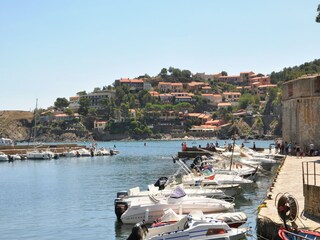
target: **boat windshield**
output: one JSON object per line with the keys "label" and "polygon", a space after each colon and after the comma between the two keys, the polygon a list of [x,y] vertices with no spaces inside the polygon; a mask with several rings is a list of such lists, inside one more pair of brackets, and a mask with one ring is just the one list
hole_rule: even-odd
{"label": "boat windshield", "polygon": [[177,186],[172,192],[170,195],[171,198],[180,198],[186,196],[186,194],[182,187],[181,186]]}

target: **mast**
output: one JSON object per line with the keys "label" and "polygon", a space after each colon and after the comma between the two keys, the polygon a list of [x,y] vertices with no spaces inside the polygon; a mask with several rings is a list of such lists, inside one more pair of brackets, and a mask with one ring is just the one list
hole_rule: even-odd
{"label": "mast", "polygon": [[230,162],[230,169],[229,169],[231,172],[233,161],[233,157],[234,151],[235,141],[236,139],[234,134],[233,137],[233,141],[232,152]]}
{"label": "mast", "polygon": [[33,142],[35,142],[36,138],[36,133],[37,133],[36,129],[37,119],[37,113],[38,99],[36,99],[36,106],[34,112],[34,133]]}

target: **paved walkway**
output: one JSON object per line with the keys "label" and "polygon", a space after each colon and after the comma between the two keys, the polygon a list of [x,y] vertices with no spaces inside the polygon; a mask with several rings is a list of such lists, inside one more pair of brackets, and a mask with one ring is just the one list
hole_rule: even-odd
{"label": "paved walkway", "polygon": [[[299,228],[307,228],[312,230],[320,227],[320,222],[316,222],[310,219],[301,218],[300,216],[302,211],[304,210],[303,182],[302,171],[302,162],[319,160],[320,157],[303,157],[302,159],[295,157],[291,156],[287,156],[277,177],[273,187],[268,195],[271,194],[271,199],[265,199],[266,207],[261,208],[257,218],[267,217],[275,223],[282,224],[280,217],[278,216],[277,209],[275,205],[275,199],[278,193],[287,193],[295,197],[298,202],[299,206],[299,212],[298,219],[295,221]],[[317,174],[320,174],[320,167],[317,168]],[[320,177],[317,178],[320,180]],[[278,200],[280,196],[279,194]]]}

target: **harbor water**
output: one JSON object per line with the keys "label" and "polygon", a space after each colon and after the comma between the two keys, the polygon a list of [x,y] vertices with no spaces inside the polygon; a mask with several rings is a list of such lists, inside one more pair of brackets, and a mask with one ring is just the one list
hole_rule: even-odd
{"label": "harbor water", "polygon": [[[121,153],[117,155],[109,156],[70,158],[62,158],[55,160],[29,160],[9,162],[0,162],[0,239],[49,240],[61,239],[65,240],[84,239],[122,240],[127,238],[131,231],[132,226],[117,222],[114,210],[114,201],[117,192],[138,186],[145,191],[148,184],[154,183],[160,176],[168,176],[176,172],[179,166],[172,161],[172,156],[176,156],[181,149],[181,142],[187,142],[188,146],[205,146],[210,140],[173,140],[171,141],[132,141],[98,142],[98,147],[116,147]],[[265,197],[273,175],[273,171],[269,173],[260,174],[256,183],[244,187],[242,194],[236,198],[236,210],[245,212],[249,219],[245,226],[252,228],[252,236],[247,239],[256,239],[255,230],[257,209]],[[272,141],[255,141],[256,147],[268,148]],[[253,141],[244,144],[252,148]],[[218,144],[223,145],[224,141],[220,140]]]}

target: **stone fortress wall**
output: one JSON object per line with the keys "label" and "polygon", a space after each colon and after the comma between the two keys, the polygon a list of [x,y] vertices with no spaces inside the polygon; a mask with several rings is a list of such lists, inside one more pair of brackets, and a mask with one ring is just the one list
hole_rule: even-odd
{"label": "stone fortress wall", "polygon": [[283,111],[282,124],[283,140],[287,142],[296,143],[300,144],[300,145],[304,151],[308,151],[310,142],[314,144],[316,149],[320,149],[320,75],[314,75],[312,76],[307,76],[286,82],[282,85],[282,97]]}

